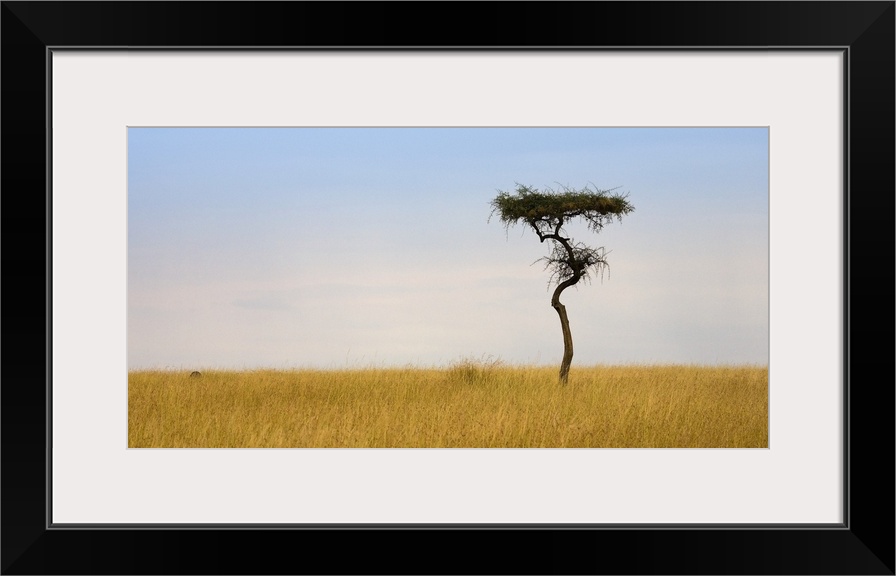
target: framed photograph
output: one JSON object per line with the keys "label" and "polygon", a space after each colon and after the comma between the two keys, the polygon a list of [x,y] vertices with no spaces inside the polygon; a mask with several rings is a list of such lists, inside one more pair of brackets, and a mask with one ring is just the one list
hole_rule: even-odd
{"label": "framed photograph", "polygon": [[[7,318],[3,417],[3,573],[365,573],[394,572],[894,574],[893,398],[891,357],[878,351],[880,308],[893,299],[892,233],[894,188],[894,3],[706,3],[422,4],[3,2],[4,223]],[[520,366],[573,352],[559,286],[573,286],[588,272],[617,312],[579,305],[607,328],[592,329],[570,309],[577,359],[549,369],[550,389]],[[473,36],[461,43],[389,24],[408,17],[415,22],[447,6]],[[558,246],[544,257],[558,292],[530,295],[506,284],[521,281],[534,246]],[[244,392],[236,370],[307,369],[290,375],[293,394],[275,405],[280,371],[262,374],[271,394],[231,401]],[[662,375],[676,390],[646,388],[653,375],[608,374],[602,364],[690,363],[689,374]],[[522,424],[499,400],[524,383],[534,399]],[[382,378],[401,383],[401,395],[425,416],[415,420],[388,402]],[[277,416],[329,423],[276,441]],[[269,408],[236,437],[219,421],[246,418],[246,402]],[[588,246],[582,229],[563,228],[571,212],[586,219],[608,250]],[[640,411],[630,430],[599,425],[624,406]],[[645,414],[651,406],[686,423],[669,434]],[[310,401],[326,391],[346,399],[349,415]],[[400,537],[402,545],[430,557],[372,554]],[[699,387],[711,365],[742,366],[735,372]],[[552,30],[533,44],[516,32],[549,22]],[[19,319],[10,311],[32,302],[46,322]],[[615,259],[629,283],[596,279]],[[466,347],[511,361],[460,359]],[[307,375],[330,365],[344,369],[322,383]],[[502,308],[463,297],[472,285]],[[335,545],[366,551],[335,558],[326,550]],[[503,230],[513,222],[532,228],[526,238]],[[367,400],[380,419],[365,429]],[[455,413],[457,398],[482,403]],[[319,26],[343,17],[359,27]],[[636,32],[605,23],[639,21]],[[483,247],[494,228],[498,247]],[[541,317],[525,317],[537,300]]]}

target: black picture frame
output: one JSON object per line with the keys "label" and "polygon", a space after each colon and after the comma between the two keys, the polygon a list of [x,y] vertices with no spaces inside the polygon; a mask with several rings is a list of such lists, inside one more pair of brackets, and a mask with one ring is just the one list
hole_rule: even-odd
{"label": "black picture frame", "polygon": [[[894,574],[896,526],[894,515],[894,373],[891,351],[894,285],[894,51],[894,2],[636,2],[502,3],[111,2],[3,2],[0,17],[2,48],[2,273],[3,336],[0,513],[3,574],[535,573],[652,574]],[[748,50],[781,49],[842,50],[846,55],[845,102],[845,246],[844,326],[845,522],[840,526],[653,527],[590,529],[434,527],[366,530],[290,530],[247,528],[136,529],[98,528],[61,529],[48,526],[48,391],[53,372],[50,363],[48,203],[49,164],[48,65],[52,48],[271,48],[276,47],[461,49],[465,48],[698,49]]]}

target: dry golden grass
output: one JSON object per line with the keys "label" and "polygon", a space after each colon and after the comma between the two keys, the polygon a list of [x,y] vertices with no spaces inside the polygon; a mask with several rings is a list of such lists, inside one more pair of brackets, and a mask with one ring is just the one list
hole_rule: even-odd
{"label": "dry golden grass", "polygon": [[572,367],[569,386],[558,385],[556,367],[505,367],[493,362],[462,361],[447,369],[375,369],[328,371],[299,370],[295,371],[204,372],[200,378],[190,378],[188,373],[142,371],[129,373],[129,447],[385,448],[404,447],[504,448],[561,447],[604,448],[662,447],[667,448],[763,448],[768,446],[768,372],[766,367],[636,366]]}

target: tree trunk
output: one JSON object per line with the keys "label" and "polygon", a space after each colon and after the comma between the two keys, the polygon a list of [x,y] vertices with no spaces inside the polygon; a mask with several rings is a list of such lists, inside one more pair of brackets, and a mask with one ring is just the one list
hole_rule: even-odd
{"label": "tree trunk", "polygon": [[562,292],[567,288],[574,285],[582,278],[584,266],[577,259],[574,251],[567,238],[563,238],[559,234],[562,218],[557,225],[555,233],[550,237],[560,243],[568,254],[567,264],[572,272],[571,277],[560,283],[556,288],[552,296],[551,304],[557,312],[560,318],[564,344],[564,352],[560,370],[559,378],[561,385],[567,385],[569,371],[573,355],[573,344],[566,309],[559,299]]}
{"label": "tree trunk", "polygon": [[558,301],[560,300],[556,300],[551,304],[556,310],[560,318],[564,344],[564,352],[559,375],[560,384],[565,385],[568,383],[568,376],[573,354],[573,344],[567,315],[565,306]]}

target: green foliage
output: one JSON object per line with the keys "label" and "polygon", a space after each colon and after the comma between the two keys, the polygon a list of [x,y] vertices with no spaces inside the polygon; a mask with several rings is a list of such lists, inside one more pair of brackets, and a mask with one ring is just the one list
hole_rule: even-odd
{"label": "green foliage", "polygon": [[531,227],[542,242],[549,239],[554,241],[551,254],[540,259],[552,273],[549,282],[575,284],[581,279],[588,279],[592,270],[601,273],[608,267],[603,248],[592,248],[565,236],[563,226],[574,218],[583,218],[591,231],[599,232],[604,225],[634,211],[634,207],[628,202],[626,195],[614,194],[612,190],[601,190],[587,186],[581,189],[574,189],[564,186],[558,191],[549,188],[543,191],[517,183],[515,194],[502,191],[492,201],[492,217],[496,212],[506,229],[515,224],[525,224]]}
{"label": "green foliage", "polygon": [[573,218],[580,217],[586,221],[590,229],[597,232],[606,224],[634,210],[625,195],[613,194],[613,190],[601,190],[587,186],[581,189],[574,189],[564,186],[558,191],[549,188],[544,191],[517,183],[515,195],[501,190],[491,203],[493,216],[496,211],[506,228],[519,223],[530,224],[540,236],[551,232],[559,234],[558,228]]}

